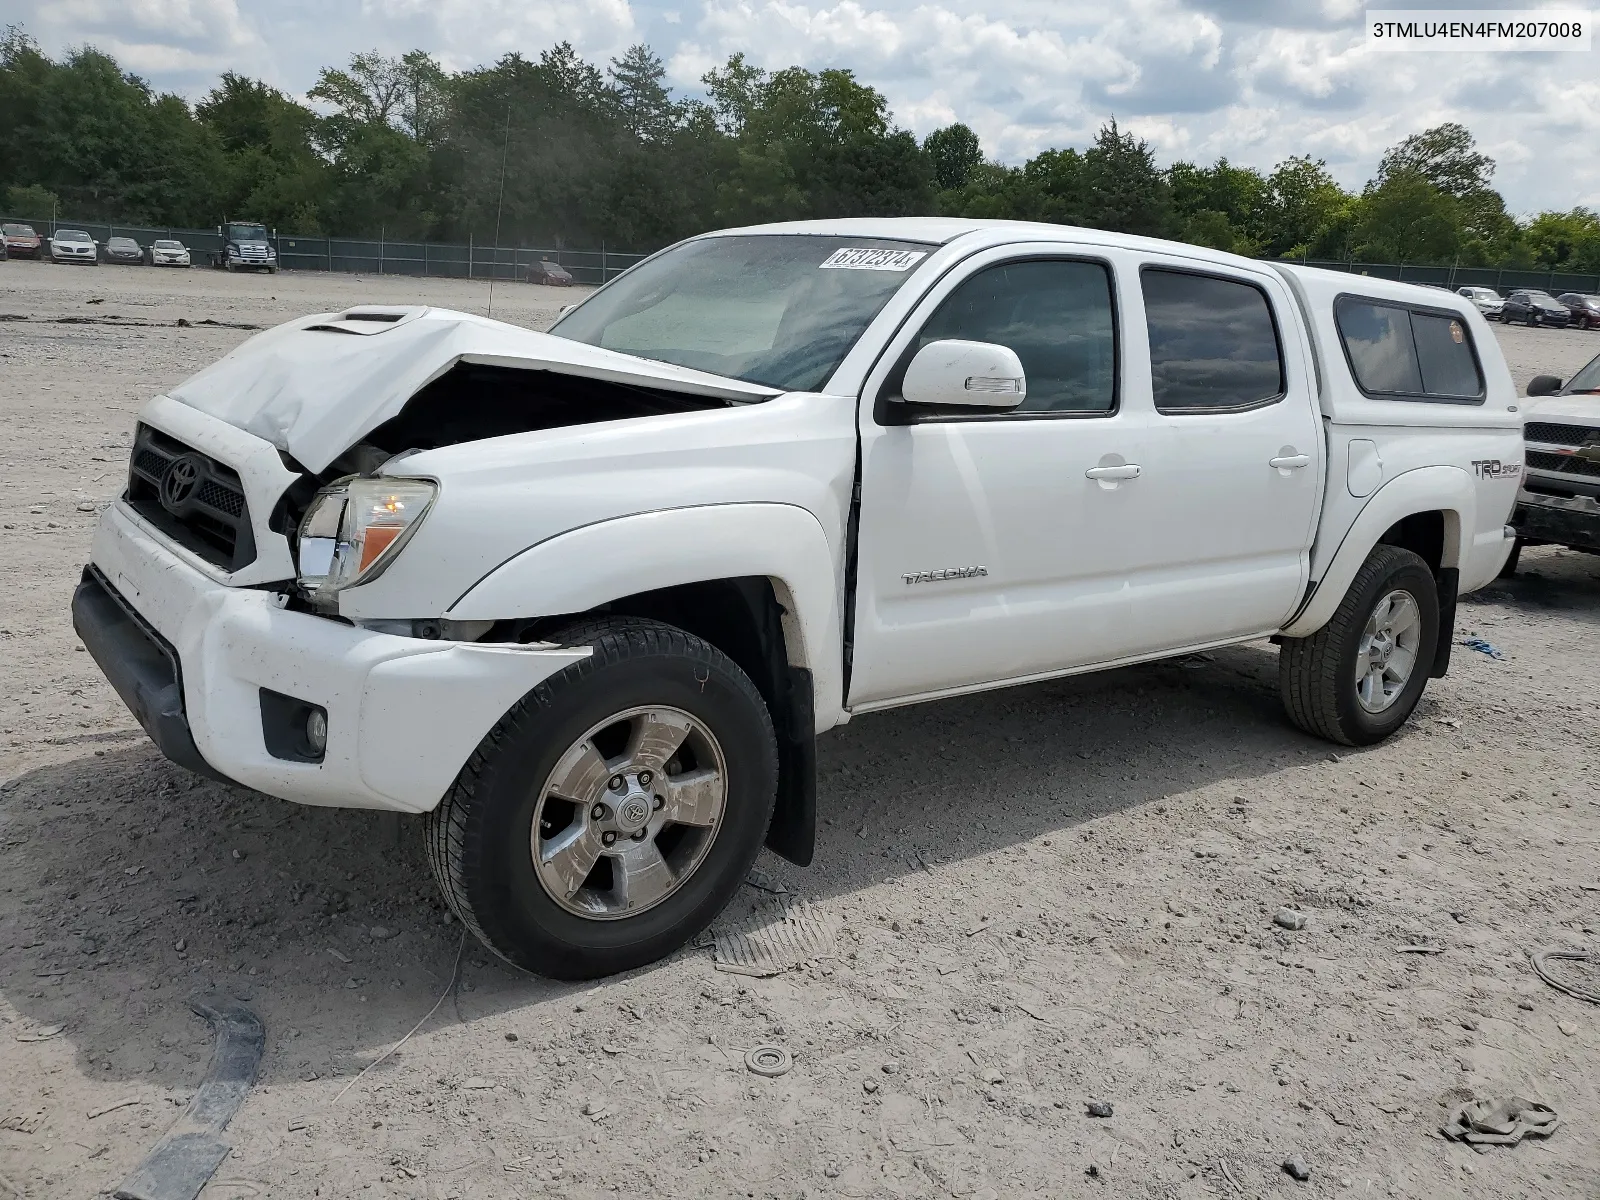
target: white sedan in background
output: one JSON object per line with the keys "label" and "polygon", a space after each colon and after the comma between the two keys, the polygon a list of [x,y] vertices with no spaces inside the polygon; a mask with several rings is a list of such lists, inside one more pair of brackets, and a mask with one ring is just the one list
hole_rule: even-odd
{"label": "white sedan in background", "polygon": [[1457,289],[1458,294],[1466,298],[1474,304],[1485,317],[1500,316],[1504,303],[1503,299],[1494,289],[1480,286],[1464,286]]}
{"label": "white sedan in background", "polygon": [[51,260],[58,263],[81,262],[98,266],[99,260],[97,244],[86,231],[67,229],[58,229],[50,239]]}
{"label": "white sedan in background", "polygon": [[190,251],[179,241],[168,239],[159,239],[151,244],[150,259],[153,266],[191,267]]}

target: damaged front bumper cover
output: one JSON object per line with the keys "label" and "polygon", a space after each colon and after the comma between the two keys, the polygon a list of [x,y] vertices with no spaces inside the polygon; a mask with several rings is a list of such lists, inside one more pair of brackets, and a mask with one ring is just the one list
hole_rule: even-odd
{"label": "damaged front bumper cover", "polygon": [[[74,620],[85,645],[162,752],[180,765],[291,801],[317,805],[423,812],[435,807],[472,751],[499,719],[535,685],[591,653],[588,648],[431,641],[360,629],[336,620],[283,608],[281,595],[265,589],[228,587],[176,555],[121,501],[105,511],[95,537],[91,564],[74,599]],[[270,747],[271,693],[318,707],[326,712],[326,745],[320,762],[282,757]]]}

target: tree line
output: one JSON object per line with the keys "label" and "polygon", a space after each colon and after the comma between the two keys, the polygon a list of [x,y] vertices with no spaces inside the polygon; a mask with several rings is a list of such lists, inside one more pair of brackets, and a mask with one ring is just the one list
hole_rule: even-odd
{"label": "tree line", "polygon": [[640,44],[601,68],[562,43],[531,59],[515,51],[488,65],[452,74],[421,49],[399,57],[357,53],[345,66],[324,68],[302,102],[263,82],[230,71],[197,103],[156,91],[105,53],[87,46],[53,60],[15,25],[0,36],[0,204],[10,216],[198,227],[248,218],[293,233],[465,241],[497,236],[500,243],[651,249],[712,227],[814,217],[933,214],[1049,221],[1167,237],[1256,256],[1600,271],[1600,215],[1584,207],[1517,220],[1491,185],[1495,166],[1462,125],[1449,123],[1409,136],[1384,154],[1374,178],[1357,193],[1341,188],[1318,158],[1292,156],[1267,173],[1229,163],[1157,165],[1150,145],[1109,120],[1087,148],[1049,149],[1015,167],[987,159],[976,133],[958,122],[919,140],[895,124],[885,97],[844,69],[760,69],[738,54],[704,76],[705,100],[674,95],[659,56]]}

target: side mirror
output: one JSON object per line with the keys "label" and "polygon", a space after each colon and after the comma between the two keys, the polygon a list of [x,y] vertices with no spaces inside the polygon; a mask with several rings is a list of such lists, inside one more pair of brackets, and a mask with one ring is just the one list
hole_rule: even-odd
{"label": "side mirror", "polygon": [[1561,378],[1547,374],[1541,374],[1533,378],[1528,384],[1526,390],[1526,395],[1530,397],[1537,397],[1555,395],[1560,391],[1563,382]]}
{"label": "side mirror", "polygon": [[1007,410],[1016,408],[1026,397],[1025,374],[1016,352],[1003,345],[952,339],[931,342],[918,351],[906,370],[901,390],[904,401],[913,404]]}

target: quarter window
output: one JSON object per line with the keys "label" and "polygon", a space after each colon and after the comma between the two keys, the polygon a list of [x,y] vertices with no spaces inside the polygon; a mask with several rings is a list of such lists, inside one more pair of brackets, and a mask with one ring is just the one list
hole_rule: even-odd
{"label": "quarter window", "polygon": [[1014,413],[1110,413],[1116,406],[1115,330],[1109,271],[1103,264],[1068,260],[1034,260],[989,266],[958,286],[945,300],[923,328],[911,353],[934,340],[955,339],[1002,344],[1016,352],[1025,372],[1027,397]]}
{"label": "quarter window", "polygon": [[1169,413],[1246,409],[1276,400],[1284,394],[1284,373],[1276,327],[1266,296],[1258,287],[1240,281],[1176,271],[1148,268],[1141,274],[1149,337],[1154,398],[1158,411]]}
{"label": "quarter window", "polygon": [[1390,303],[1343,297],[1335,305],[1336,322],[1355,380],[1364,393],[1402,398],[1471,401],[1483,396],[1483,381],[1465,321],[1455,314],[1417,310]]}

